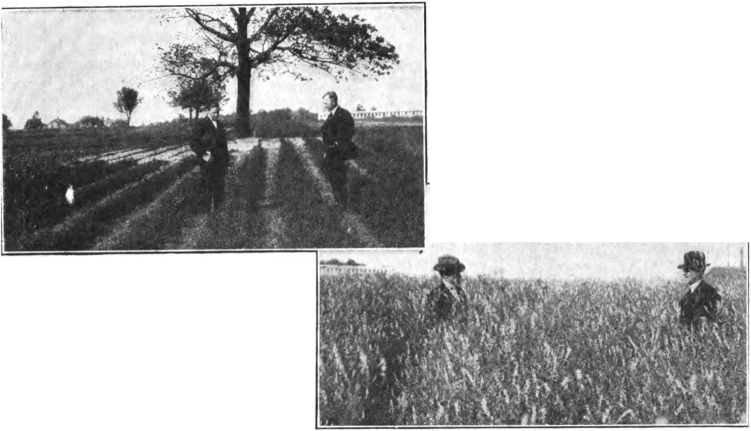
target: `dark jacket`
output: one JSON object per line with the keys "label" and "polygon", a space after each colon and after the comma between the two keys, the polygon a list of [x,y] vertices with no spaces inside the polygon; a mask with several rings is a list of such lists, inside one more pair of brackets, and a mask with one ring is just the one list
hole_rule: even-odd
{"label": "dark jacket", "polygon": [[342,156],[346,144],[352,141],[355,131],[355,127],[354,120],[350,112],[339,106],[338,106],[334,114],[328,117],[321,127],[322,138],[324,146],[324,150],[329,157]]}
{"label": "dark jacket", "polygon": [[427,295],[427,304],[430,320],[435,321],[446,321],[451,320],[456,317],[466,317],[466,311],[467,299],[466,294],[462,288],[457,285],[456,289],[459,297],[458,298],[453,295],[445,284],[442,282]]}
{"label": "dark jacket", "polygon": [[191,148],[201,160],[199,163],[203,164],[203,155],[208,151],[211,156],[208,163],[209,170],[225,170],[229,163],[229,155],[227,138],[225,129],[223,123],[217,120],[217,127],[215,127],[212,121],[207,118],[201,118],[193,125]]}
{"label": "dark jacket", "polygon": [[680,301],[680,320],[681,324],[695,326],[699,324],[701,318],[704,317],[710,321],[714,321],[717,316],[718,303],[721,301],[721,296],[715,288],[701,279],[700,283],[692,293],[689,288]]}

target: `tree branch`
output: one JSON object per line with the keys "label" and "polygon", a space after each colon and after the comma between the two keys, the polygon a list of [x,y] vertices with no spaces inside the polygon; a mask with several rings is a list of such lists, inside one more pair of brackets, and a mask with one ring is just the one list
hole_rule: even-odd
{"label": "tree branch", "polygon": [[[226,23],[218,19],[212,18],[193,9],[186,8],[186,12],[190,18],[191,18],[205,31],[210,33],[220,39],[228,42],[235,43],[236,35]],[[227,30],[226,34],[218,31],[209,25],[210,22],[216,22]]]}
{"label": "tree branch", "polygon": [[273,8],[270,12],[263,24],[259,28],[256,32],[247,39],[247,43],[250,44],[258,40],[261,36],[266,30],[271,22],[278,13],[278,8]]}

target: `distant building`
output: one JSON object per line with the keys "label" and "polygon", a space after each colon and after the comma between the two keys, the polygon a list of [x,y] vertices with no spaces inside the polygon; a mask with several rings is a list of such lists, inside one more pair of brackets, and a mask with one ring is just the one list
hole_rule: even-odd
{"label": "distant building", "polygon": [[[353,118],[358,119],[370,118],[371,119],[398,117],[410,117],[423,116],[423,110],[404,110],[402,111],[357,111],[351,112]],[[319,113],[317,118],[321,121],[325,121],[329,113]]]}
{"label": "distant building", "polygon": [[56,129],[62,129],[70,127],[70,124],[69,124],[63,120],[62,120],[58,117],[47,124],[47,128]]}
{"label": "distant building", "polygon": [[320,264],[320,271],[321,275],[344,274],[384,274],[388,272],[388,270],[384,268],[373,268],[364,266],[346,265],[340,265]]}

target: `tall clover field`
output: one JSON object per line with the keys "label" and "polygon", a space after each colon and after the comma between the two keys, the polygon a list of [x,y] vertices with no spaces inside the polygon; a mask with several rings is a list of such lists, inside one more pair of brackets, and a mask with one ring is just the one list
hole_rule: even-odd
{"label": "tall clover field", "polygon": [[318,418],[320,425],[475,425],[747,423],[747,282],[745,277],[709,279],[724,295],[720,325],[707,325],[692,333],[678,323],[678,301],[686,287],[672,281],[623,280],[612,282],[589,280],[554,282],[469,278],[464,281],[469,301],[468,321],[429,327],[425,322],[425,296],[438,280],[393,274],[359,275],[323,275],[320,282],[318,384]]}

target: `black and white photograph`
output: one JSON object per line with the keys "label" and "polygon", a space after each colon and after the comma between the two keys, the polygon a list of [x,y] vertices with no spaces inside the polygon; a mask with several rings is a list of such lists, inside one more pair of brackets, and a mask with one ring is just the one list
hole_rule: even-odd
{"label": "black and white photograph", "polygon": [[330,251],[320,252],[318,400],[319,426],[606,425],[747,424],[747,332],[748,244],[735,243],[433,243],[423,251]]}
{"label": "black and white photograph", "polygon": [[425,167],[425,12],[423,3],[386,4],[276,5],[241,7],[113,7],[4,10],[2,16],[4,252],[26,252],[371,248],[424,247]]}
{"label": "black and white photograph", "polygon": [[658,428],[748,428],[750,192],[751,152],[751,3],[747,0],[583,0],[269,1],[246,4],[182,0],[151,3],[132,1],[3,0],[0,10],[0,103],[2,107],[0,227],[0,431],[208,431],[357,429]]}

